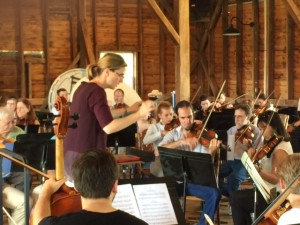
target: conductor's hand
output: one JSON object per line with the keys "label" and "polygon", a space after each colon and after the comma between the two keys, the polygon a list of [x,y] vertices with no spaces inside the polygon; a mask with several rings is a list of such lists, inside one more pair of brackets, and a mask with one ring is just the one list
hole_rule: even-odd
{"label": "conductor's hand", "polygon": [[219,147],[220,147],[221,141],[214,138],[215,139],[211,139],[210,141],[209,148],[209,153],[212,155],[216,152]]}
{"label": "conductor's hand", "polygon": [[143,102],[142,103],[138,111],[140,118],[145,119],[147,119],[151,111],[156,110],[156,107],[154,102],[150,100],[147,100]]}
{"label": "conductor's hand", "polygon": [[138,111],[140,106],[142,105],[142,101],[138,101],[136,102],[132,105],[130,107],[129,106],[127,110],[129,113],[133,113]]}

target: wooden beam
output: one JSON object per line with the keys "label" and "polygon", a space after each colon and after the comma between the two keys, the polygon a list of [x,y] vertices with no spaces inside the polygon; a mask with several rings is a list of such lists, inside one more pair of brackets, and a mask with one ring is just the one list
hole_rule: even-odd
{"label": "wooden beam", "polygon": [[264,42],[265,40],[264,47],[265,45],[264,63],[265,61],[264,70],[264,91],[267,96],[270,93],[274,90],[274,82],[273,84],[274,76],[274,0],[264,1],[264,11],[265,9],[264,16],[265,32],[264,37],[265,35]]}
{"label": "wooden beam", "polygon": [[121,37],[120,32],[120,10],[121,12],[120,7],[120,2],[119,0],[115,0],[115,6],[116,22],[116,35],[117,45],[117,49],[120,50],[121,46],[120,47],[121,43],[120,38]]}
{"label": "wooden beam", "polygon": [[[175,44],[179,44],[180,43],[179,39],[179,35],[170,22],[166,17],[158,5],[155,0],[148,0],[148,2],[151,7],[160,20],[160,21],[165,29],[167,30],[168,34],[170,34],[172,39],[175,43]],[[189,28],[189,21],[187,25]]]}
{"label": "wooden beam", "polygon": [[80,52],[78,52],[76,56],[66,70],[68,70],[76,68],[76,64],[79,62],[80,58]]}
{"label": "wooden beam", "polygon": [[144,62],[143,53],[143,21],[142,23],[143,17],[143,6],[141,1],[137,0],[138,8],[137,6],[138,13],[137,11],[138,19],[138,51],[139,49],[138,58],[138,74],[137,79],[136,79],[139,85],[136,88],[137,93],[139,93],[143,98],[144,88],[143,90],[144,83],[143,76],[144,78],[143,69]]}
{"label": "wooden beam", "polygon": [[[236,26],[237,24],[237,28],[240,32],[240,34],[236,39],[236,83],[236,95],[238,96],[242,95],[242,84],[243,70],[242,66],[243,54],[243,25],[237,21]],[[237,17],[242,20],[243,16],[243,0],[237,0]]]}
{"label": "wooden beam", "polygon": [[286,60],[286,64],[287,80],[288,78],[287,85],[288,94],[287,98],[289,99],[293,99],[294,97],[294,52],[294,39],[293,41],[294,36],[295,24],[292,17],[288,14],[287,17],[287,36],[286,41],[287,39],[286,47],[287,45]]}
{"label": "wooden beam", "polygon": [[92,13],[93,11],[92,15],[93,31],[93,42],[95,47],[94,48],[94,54],[96,57],[95,56],[96,60],[98,58],[97,54],[98,56],[98,50],[96,46],[97,46],[97,29],[98,25],[97,20],[97,1],[95,0],[92,1],[93,8]]}
{"label": "wooden beam", "polygon": [[160,33],[160,65],[160,90],[164,93],[166,92],[165,87],[165,55],[165,37],[164,33],[162,29],[162,27],[161,26],[159,31]]}
{"label": "wooden beam", "polygon": [[298,7],[295,3],[294,0],[282,0],[282,1],[285,5],[289,13],[293,19],[298,28],[300,28],[300,11]]}
{"label": "wooden beam", "polygon": [[47,0],[40,0],[41,8],[42,27],[43,43],[43,48],[45,59],[45,75],[44,79],[45,85],[45,93],[49,94],[48,93],[49,88],[50,90],[50,74],[49,70],[50,66],[49,61],[50,56],[49,55],[49,27],[48,23],[49,17],[49,1]]}
{"label": "wooden beam", "polygon": [[253,30],[253,72],[252,76],[253,88],[253,96],[256,96],[259,91],[259,86],[258,82],[259,78],[259,4],[258,0],[252,0],[253,16],[254,25]]}
{"label": "wooden beam", "polygon": [[[223,64],[222,65],[222,76],[223,80],[228,80],[228,37],[223,35],[222,44],[223,51],[222,54],[222,60]],[[224,0],[223,2],[222,11],[223,11],[222,16],[222,34],[225,32],[228,27],[228,0]],[[227,81],[224,88],[226,91],[227,89]]]}
{"label": "wooden beam", "polygon": [[179,49],[180,47],[179,54],[180,52],[179,58],[178,58],[174,61],[179,64],[179,77],[177,77],[176,88],[176,95],[178,96],[179,100],[189,100],[190,98],[190,91],[186,91],[191,89],[190,88],[190,40],[189,11],[189,1],[183,0],[179,0],[179,36],[180,36],[179,43]]}
{"label": "wooden beam", "polygon": [[87,25],[86,20],[85,18],[80,18],[80,26],[84,41],[85,49],[87,53],[89,63],[96,63],[96,59],[93,50],[93,45],[89,35],[88,29]]}

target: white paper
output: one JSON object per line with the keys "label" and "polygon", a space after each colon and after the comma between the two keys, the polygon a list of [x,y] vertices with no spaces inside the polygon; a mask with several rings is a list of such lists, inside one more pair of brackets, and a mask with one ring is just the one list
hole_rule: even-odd
{"label": "white paper", "polygon": [[297,111],[300,111],[300,99],[299,97],[298,104]]}
{"label": "white paper", "polygon": [[162,183],[160,184],[156,184],[134,185],[133,187],[139,208],[142,219],[151,225],[167,225],[178,224],[172,203],[171,202],[168,190],[166,184]]}
{"label": "white paper", "polygon": [[142,219],[140,215],[136,200],[133,192],[132,185],[130,184],[125,184],[123,185],[118,185],[117,193],[113,201],[112,206],[115,208],[119,209],[137,217],[141,219]]}
{"label": "white paper", "polygon": [[235,135],[232,135],[228,134],[227,144],[229,147],[231,151],[227,151],[227,160],[234,160],[235,144]]}

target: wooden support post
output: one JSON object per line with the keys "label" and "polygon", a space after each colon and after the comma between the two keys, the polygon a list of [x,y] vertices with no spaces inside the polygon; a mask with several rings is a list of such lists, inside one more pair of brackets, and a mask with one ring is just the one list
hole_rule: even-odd
{"label": "wooden support post", "polygon": [[[222,63],[223,61],[222,68],[222,76],[223,80],[228,80],[228,38],[227,36],[223,36],[222,43],[223,52],[222,57]],[[224,33],[228,27],[228,0],[224,0],[223,2],[222,11],[223,11],[222,16],[222,33]],[[224,89],[227,90],[227,85],[226,83]]]}
{"label": "wooden support post", "polygon": [[286,37],[287,42],[286,44],[287,48],[286,59],[286,63],[287,67],[286,68],[288,82],[287,80],[287,86],[288,94],[287,98],[289,99],[293,99],[294,97],[294,46],[293,33],[294,35],[295,24],[292,17],[287,13],[287,39]]}
{"label": "wooden support post", "polygon": [[120,2],[119,0],[115,0],[115,5],[116,21],[116,33],[117,45],[117,49],[119,50],[121,49],[121,45],[120,47],[121,44],[120,37],[121,37],[120,32],[120,11],[121,13],[120,6]]}
{"label": "wooden support post", "polygon": [[252,77],[253,85],[253,96],[256,96],[259,91],[258,83],[259,77],[259,5],[258,0],[252,0],[253,16],[254,25],[253,30],[253,73]]}
{"label": "wooden support post", "polygon": [[273,84],[274,76],[274,0],[269,0],[264,2],[264,9],[265,11],[264,16],[265,32],[264,36],[265,36],[264,40],[265,42],[264,44],[265,48],[264,61],[265,62],[264,67],[264,89],[266,96],[274,90],[274,82]]}
{"label": "wooden support post", "polygon": [[[241,35],[237,36],[236,43],[236,95],[239,96],[242,94],[242,80],[243,72],[242,74],[243,68],[242,69],[243,62],[242,64],[243,56],[243,25],[237,21],[236,26],[237,24],[237,29],[239,30],[240,34]],[[237,0],[237,18],[241,20],[243,19],[243,0]]]}
{"label": "wooden support post", "polygon": [[299,7],[295,4],[294,0],[282,0],[282,1],[285,5],[289,13],[293,19],[298,28],[300,28],[300,12]]}
{"label": "wooden support post", "polygon": [[42,27],[43,39],[43,48],[45,60],[45,93],[49,94],[48,93],[49,88],[50,90],[50,78],[49,67],[50,69],[49,60],[49,27],[48,23],[49,17],[49,4],[48,0],[40,0],[41,8]]}
{"label": "wooden support post", "polygon": [[143,67],[142,65],[144,64],[143,55],[143,29],[142,24],[143,15],[142,11],[143,9],[142,2],[138,0],[138,9],[137,7],[138,13],[138,51],[139,49],[138,58],[138,66],[139,64],[138,71],[138,75],[136,81],[138,78],[138,84],[139,84],[136,89],[137,93],[141,93],[140,94],[141,97],[144,92],[144,88],[143,90],[144,83],[143,76],[144,78],[143,71]]}

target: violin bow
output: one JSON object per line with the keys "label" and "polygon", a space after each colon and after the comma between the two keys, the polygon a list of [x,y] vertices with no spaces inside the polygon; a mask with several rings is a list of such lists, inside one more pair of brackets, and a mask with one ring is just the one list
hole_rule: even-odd
{"label": "violin bow", "polygon": [[228,102],[225,104],[229,104],[234,102],[238,99],[243,97],[249,94],[249,92],[248,92],[244,94],[243,94]]}
{"label": "violin bow", "polygon": [[262,91],[263,90],[260,90],[256,97],[254,102],[253,103],[252,107],[253,109],[255,105]]}
{"label": "violin bow", "polygon": [[[272,113],[268,120],[268,122],[266,126],[263,131],[263,133],[262,131],[258,139],[259,140],[261,139],[267,127],[270,123],[274,115],[275,111],[272,111]],[[275,108],[277,108],[279,101],[281,97],[281,94],[277,100]],[[254,148],[256,151],[256,148],[259,146],[257,145],[261,142],[257,142]],[[254,156],[256,156],[257,153],[256,152]]]}
{"label": "violin bow", "polygon": [[[213,111],[216,105],[217,101],[214,101],[214,103],[212,109],[211,109],[207,118],[205,121],[205,122],[202,129],[201,130],[201,131],[198,137],[197,136],[198,141],[201,137],[203,133],[203,131],[204,131],[208,121],[211,115],[211,114]],[[226,80],[225,80],[222,85],[216,98],[217,99],[219,98],[223,90],[226,83]]]}

